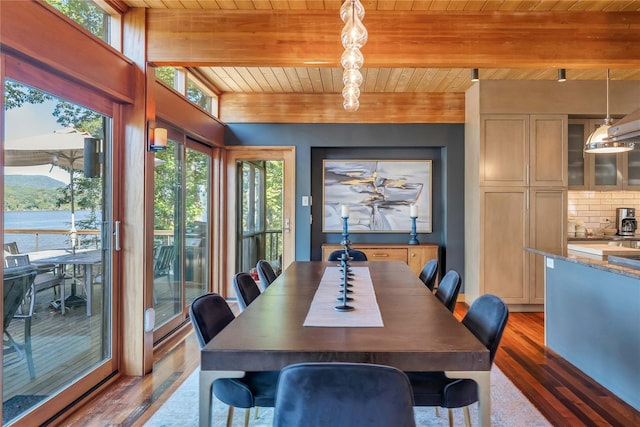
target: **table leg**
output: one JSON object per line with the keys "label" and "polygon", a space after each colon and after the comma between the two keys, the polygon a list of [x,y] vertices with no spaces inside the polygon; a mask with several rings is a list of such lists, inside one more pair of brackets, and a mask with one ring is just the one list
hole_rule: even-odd
{"label": "table leg", "polygon": [[210,427],[212,422],[212,391],[213,383],[216,379],[223,378],[239,378],[244,377],[245,373],[244,371],[217,371],[201,370],[199,380],[199,427]]}
{"label": "table leg", "polygon": [[490,382],[490,371],[445,371],[446,375],[451,378],[466,378],[474,380],[478,385],[478,422],[480,426],[487,427],[491,427],[491,405]]}

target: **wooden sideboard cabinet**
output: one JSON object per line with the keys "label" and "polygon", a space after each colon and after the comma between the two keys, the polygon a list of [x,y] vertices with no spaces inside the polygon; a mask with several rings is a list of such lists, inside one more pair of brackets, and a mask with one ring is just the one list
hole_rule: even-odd
{"label": "wooden sideboard cabinet", "polygon": [[[430,244],[409,245],[407,244],[352,244],[350,248],[362,251],[365,253],[369,261],[401,261],[407,263],[411,270],[419,275],[423,267],[429,260],[438,258],[438,245]],[[327,260],[329,254],[335,250],[340,250],[344,247],[339,244],[322,244],[322,259]]]}

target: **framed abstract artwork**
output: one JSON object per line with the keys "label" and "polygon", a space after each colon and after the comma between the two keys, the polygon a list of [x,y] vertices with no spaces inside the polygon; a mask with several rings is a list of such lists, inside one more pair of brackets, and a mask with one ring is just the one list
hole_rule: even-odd
{"label": "framed abstract artwork", "polygon": [[418,233],[432,233],[431,209],[432,205],[432,160],[323,160],[323,232],[342,232],[343,226],[342,214],[348,211],[348,229],[350,233],[363,232],[387,232],[402,233],[411,231],[411,206],[415,204],[417,211],[416,229]]}

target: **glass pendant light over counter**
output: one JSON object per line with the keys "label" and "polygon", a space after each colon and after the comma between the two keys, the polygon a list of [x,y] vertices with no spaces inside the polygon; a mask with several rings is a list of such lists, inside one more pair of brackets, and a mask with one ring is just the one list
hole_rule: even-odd
{"label": "glass pendant light over counter", "polygon": [[634,148],[634,144],[631,142],[620,141],[622,142],[614,142],[609,138],[608,131],[612,123],[609,113],[609,82],[610,72],[607,68],[606,81],[606,116],[603,124],[590,134],[585,143],[584,148],[584,152],[589,153],[615,153],[629,151]]}

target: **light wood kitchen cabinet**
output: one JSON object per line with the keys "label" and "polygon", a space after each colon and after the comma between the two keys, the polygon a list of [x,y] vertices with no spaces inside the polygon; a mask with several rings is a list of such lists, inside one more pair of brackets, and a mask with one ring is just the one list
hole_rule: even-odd
{"label": "light wood kitchen cabinet", "polygon": [[529,243],[528,190],[524,188],[494,187],[483,187],[481,191],[480,206],[481,211],[480,220],[480,294],[495,294],[504,300],[508,304],[529,304],[529,272],[528,253],[523,250]]}
{"label": "light wood kitchen cabinet", "polygon": [[[396,244],[352,244],[350,248],[363,251],[369,261],[401,261],[407,263],[411,270],[419,275],[425,264],[430,260],[439,258],[438,253],[439,246],[431,244],[408,245]],[[322,259],[327,260],[330,253],[334,251],[343,249],[343,246],[338,244],[322,244]]]}
{"label": "light wood kitchen cabinet", "polygon": [[[567,189],[530,189],[529,221],[530,235],[530,247],[550,253],[564,254],[567,242],[566,237],[565,221],[555,221],[550,219],[567,217]],[[534,254],[528,254],[530,267],[529,294],[529,304],[543,304],[545,291],[545,272],[544,257]]]}
{"label": "light wood kitchen cabinet", "polygon": [[562,115],[491,114],[482,116],[481,121],[480,166],[480,185],[485,186],[567,186],[568,181],[567,170],[568,165],[567,154],[567,115]]}
{"label": "light wood kitchen cabinet", "polygon": [[529,247],[562,253],[566,242],[566,203],[568,180],[568,117],[561,114],[480,114],[480,161],[479,166],[480,184],[479,272],[479,282],[478,295],[489,293],[497,295],[513,308],[526,310],[540,308],[544,302],[544,275],[540,258],[525,251]]}
{"label": "light wood kitchen cabinet", "polygon": [[481,192],[481,264],[480,268],[481,286],[481,293],[491,293],[499,296],[508,304],[544,304],[544,268],[543,257],[523,251],[527,247],[560,254],[564,253],[566,245],[565,223],[567,204],[567,190],[560,188],[536,188],[482,187]]}
{"label": "light wood kitchen cabinet", "polygon": [[601,119],[570,119],[569,124],[569,190],[578,190],[608,191],[621,190],[640,190],[640,151],[633,151],[621,153],[606,153],[596,154],[582,152],[587,136],[605,122]]}

